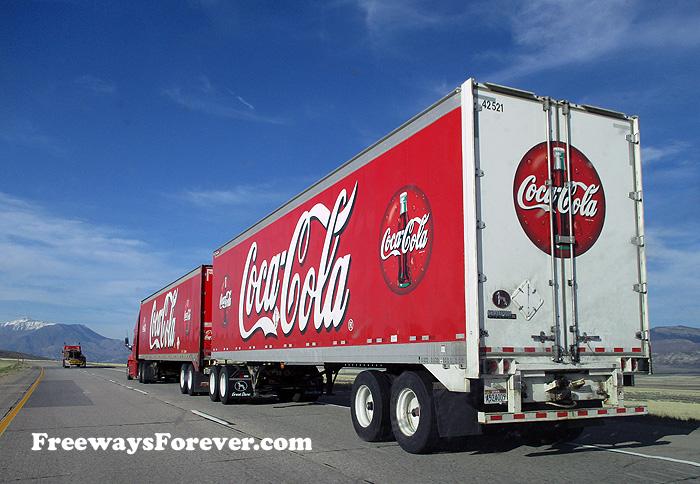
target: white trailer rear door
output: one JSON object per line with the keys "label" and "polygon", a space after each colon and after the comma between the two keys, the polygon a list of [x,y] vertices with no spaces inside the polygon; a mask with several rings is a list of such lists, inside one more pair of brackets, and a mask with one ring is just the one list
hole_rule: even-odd
{"label": "white trailer rear door", "polygon": [[556,362],[575,364],[608,354],[648,356],[645,340],[648,335],[641,180],[636,119],[615,113],[576,106],[493,85],[474,84],[474,161],[477,176],[472,198],[475,202],[479,309],[482,352],[523,354],[546,357]]}

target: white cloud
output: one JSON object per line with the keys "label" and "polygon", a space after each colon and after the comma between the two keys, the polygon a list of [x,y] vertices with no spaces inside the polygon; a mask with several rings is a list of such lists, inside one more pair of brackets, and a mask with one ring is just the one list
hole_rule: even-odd
{"label": "white cloud", "polygon": [[[627,0],[583,0],[571,1],[549,0],[529,0],[519,4],[505,3],[509,8],[500,9],[507,21],[514,45],[512,52],[497,51],[486,54],[497,59],[507,67],[489,75],[500,82],[505,82],[517,77],[568,65],[598,62],[614,54],[627,53],[634,56],[642,55],[641,49],[666,49],[696,47],[700,44],[700,11],[692,7],[686,12],[681,9],[663,8],[656,11],[644,11],[644,4]],[[656,4],[652,3],[645,4],[651,8]]]}
{"label": "white cloud", "polygon": [[667,161],[672,163],[677,162],[679,155],[684,155],[690,152],[692,147],[689,142],[674,141],[662,147],[642,147],[642,162],[646,165],[662,161]]}
{"label": "white cloud", "polygon": [[33,122],[24,120],[14,120],[4,119],[0,125],[0,137],[9,143],[38,148],[46,152],[62,157],[68,155],[68,150],[63,147],[58,138],[45,132]]}
{"label": "white cloud", "polygon": [[181,198],[196,205],[205,207],[234,206],[242,207],[247,206],[257,206],[273,204],[280,205],[288,200],[290,197],[289,193],[280,189],[275,189],[270,185],[238,185],[229,190],[190,190],[183,193]]}
{"label": "white cloud", "polygon": [[234,208],[246,210],[249,215],[254,215],[258,218],[265,216],[273,210],[281,206],[296,196],[303,190],[312,185],[321,178],[313,175],[300,175],[279,179],[272,178],[264,183],[252,184],[241,184],[233,186],[229,189],[225,190],[204,189],[186,190],[174,197],[181,203],[191,204],[210,212],[219,208]]}
{"label": "white cloud", "polygon": [[236,105],[232,105],[230,96],[220,95],[207,78],[200,78],[203,89],[187,89],[177,85],[160,90],[162,94],[173,102],[189,110],[223,118],[254,122],[273,124],[286,124],[283,119],[276,117],[270,117],[258,114],[254,110],[252,105],[239,96],[234,95],[237,102],[244,105],[246,109],[241,109]]}
{"label": "white cloud", "polygon": [[[59,320],[62,313],[73,315],[73,322],[88,324],[98,331],[114,324],[129,325],[140,300],[178,272],[166,263],[166,255],[155,251],[142,241],[126,236],[118,230],[109,227],[75,219],[57,217],[41,206],[0,192],[0,299],[3,303],[3,313],[0,317],[10,320],[20,316]],[[7,314],[15,308],[31,307],[32,314]]]}
{"label": "white cloud", "polygon": [[389,0],[357,0],[357,5],[364,13],[366,27],[371,35],[384,35],[391,32],[431,28],[437,26],[442,26],[459,22],[460,18],[453,10],[447,13],[441,12],[433,6],[427,6],[419,2],[413,1],[396,2]]}
{"label": "white cloud", "polygon": [[697,223],[695,226],[683,227],[673,230],[663,228],[647,231],[648,288],[650,301],[651,326],[659,326],[680,324],[698,327],[700,310],[700,300],[697,296],[698,274],[700,274],[700,245],[697,241]]}
{"label": "white cloud", "polygon": [[116,85],[112,82],[96,77],[89,75],[84,75],[79,77],[74,80],[75,83],[84,87],[85,88],[100,94],[114,94],[116,91]]}

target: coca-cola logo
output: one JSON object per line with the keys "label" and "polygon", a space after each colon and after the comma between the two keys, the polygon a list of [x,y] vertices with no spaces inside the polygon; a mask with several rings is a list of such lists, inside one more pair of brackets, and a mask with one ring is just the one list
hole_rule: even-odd
{"label": "coca-cola logo", "polygon": [[174,346],[175,342],[175,327],[176,321],[175,314],[175,310],[178,294],[177,288],[175,291],[168,292],[165,298],[163,306],[159,311],[157,308],[157,301],[154,301],[152,309],[150,325],[150,349],[160,349]]}
{"label": "coca-cola logo", "polygon": [[381,271],[387,285],[395,294],[404,295],[410,293],[419,285],[427,270],[431,255],[434,232],[431,210],[427,197],[421,189],[415,186],[404,186],[395,193],[388,205],[381,224],[379,253]]}
{"label": "coca-cola logo", "polygon": [[227,326],[230,320],[231,314],[231,295],[232,293],[230,281],[228,275],[225,275],[221,287],[219,301],[220,320],[223,327]]}
{"label": "coca-cola logo", "polygon": [[187,299],[185,305],[184,311],[183,318],[185,325],[185,335],[189,335],[191,330],[191,321],[192,311],[190,305],[190,301],[191,300]]}
{"label": "coca-cola logo", "polygon": [[[357,182],[349,198],[345,188],[339,192],[332,209],[319,202],[301,214],[286,250],[281,251],[267,260],[258,261],[258,245],[255,240],[250,244],[242,275],[238,312],[240,336],[247,341],[255,332],[260,331],[267,337],[277,337],[279,328],[285,336],[289,336],[296,324],[301,334],[305,333],[312,318],[315,331],[338,329],[344,321],[351,292],[347,287],[351,261],[351,254],[338,256],[341,235],[346,228],[353,211],[358,187]],[[316,229],[319,225],[326,232],[318,259],[311,260],[309,248],[311,244],[312,224]],[[301,269],[306,269],[302,284]]]}
{"label": "coca-cola logo", "polygon": [[[521,160],[515,174],[513,188],[514,207],[519,221],[528,238],[540,249],[547,254],[551,254],[551,225],[555,233],[554,246],[555,256],[559,258],[571,258],[571,242],[573,242],[574,255],[579,256],[585,253],[594,245],[601,233],[605,218],[605,197],[601,180],[593,165],[584,154],[574,147],[570,145],[571,178],[567,166],[566,143],[550,142],[551,152],[547,157],[547,143],[543,142],[530,149]],[[551,195],[552,219],[550,224],[550,197]]]}

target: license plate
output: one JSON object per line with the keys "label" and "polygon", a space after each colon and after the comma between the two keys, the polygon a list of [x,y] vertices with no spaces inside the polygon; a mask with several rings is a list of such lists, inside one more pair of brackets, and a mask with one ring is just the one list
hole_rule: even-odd
{"label": "license plate", "polygon": [[497,390],[499,389],[494,390],[484,389],[484,404],[500,404],[507,403],[507,390]]}

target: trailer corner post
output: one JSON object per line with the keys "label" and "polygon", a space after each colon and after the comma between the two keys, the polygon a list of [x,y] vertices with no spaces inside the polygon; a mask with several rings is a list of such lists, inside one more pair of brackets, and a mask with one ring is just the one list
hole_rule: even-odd
{"label": "trailer corner post", "polygon": [[464,220],[465,289],[466,341],[465,340],[467,361],[465,373],[466,378],[475,379],[479,378],[480,317],[479,298],[479,284],[473,282],[478,282],[477,233],[477,171],[476,148],[475,115],[474,80],[470,78],[461,85],[462,148]]}

